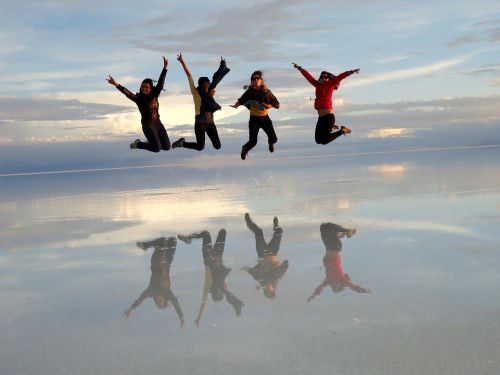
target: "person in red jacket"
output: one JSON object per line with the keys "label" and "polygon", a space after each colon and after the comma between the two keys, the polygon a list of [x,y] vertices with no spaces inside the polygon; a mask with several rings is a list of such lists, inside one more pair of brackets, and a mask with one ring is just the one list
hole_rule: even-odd
{"label": "person in red jacket", "polygon": [[351,134],[351,130],[343,126],[339,127],[335,125],[335,118],[333,110],[333,104],[332,99],[333,91],[338,89],[341,81],[354,73],[359,74],[359,69],[356,69],[344,72],[337,76],[326,71],[322,71],[318,80],[317,80],[306,70],[294,63],[294,68],[298,69],[302,74],[316,89],[316,95],[314,107],[318,112],[318,119],[315,132],[315,140],[317,144],[327,144],[333,141],[341,135]]}
{"label": "person in red jacket", "polygon": [[353,283],[349,275],[342,270],[342,243],[340,238],[345,237],[350,238],[356,233],[356,229],[352,228],[345,228],[339,225],[332,223],[323,223],[320,227],[321,238],[325,247],[325,254],[323,261],[325,272],[325,278],[306,301],[311,302],[315,297],[319,296],[325,287],[330,286],[333,292],[338,293],[344,290],[346,287],[358,293],[371,293],[370,289],[365,288]]}

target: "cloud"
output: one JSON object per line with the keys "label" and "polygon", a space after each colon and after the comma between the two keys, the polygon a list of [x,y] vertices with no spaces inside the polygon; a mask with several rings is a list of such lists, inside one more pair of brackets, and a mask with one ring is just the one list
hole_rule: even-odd
{"label": "cloud", "polygon": [[[498,25],[500,24],[500,20],[488,20],[486,21],[478,22],[472,25],[471,28],[475,29],[473,32],[457,37],[446,43],[446,46],[452,48],[460,47],[467,44],[474,43],[484,42],[491,43],[496,43],[500,41],[500,28]],[[491,27],[492,24],[495,27]]]}
{"label": "cloud", "polygon": [[403,69],[375,74],[364,78],[360,78],[348,83],[350,87],[357,87],[370,85],[381,82],[395,80],[407,79],[438,72],[451,67],[462,63],[468,59],[468,56],[461,56],[463,57],[458,57],[418,67]]}
{"label": "cloud", "polygon": [[119,112],[130,112],[135,110],[133,107],[93,103],[85,103],[78,100],[59,100],[30,97],[26,98],[16,97],[0,97],[0,117],[5,121],[56,121],[79,120],[95,120]]}

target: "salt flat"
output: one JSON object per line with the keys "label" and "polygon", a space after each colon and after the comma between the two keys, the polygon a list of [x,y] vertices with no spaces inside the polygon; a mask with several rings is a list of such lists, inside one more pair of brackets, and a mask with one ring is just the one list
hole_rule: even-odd
{"label": "salt flat", "polygon": [[[233,149],[223,152],[165,154],[164,160],[111,161],[33,168],[4,169],[0,182],[2,189],[0,204],[0,290],[1,372],[7,374],[124,374],[141,373],[342,374],[494,374],[500,370],[498,343],[500,336],[500,303],[498,298],[500,255],[500,165],[500,148],[494,144],[372,148],[345,142],[337,147],[278,148],[274,155],[256,150],[244,164]],[[256,236],[247,218],[260,228],[267,246],[275,234],[281,237],[273,264],[282,266],[270,285],[247,271],[258,266]],[[321,224],[333,223],[350,231],[338,236],[335,268],[325,269],[324,257],[333,253],[322,240]],[[215,263],[204,264],[202,241],[208,232],[212,243],[205,242],[205,251],[216,257]],[[215,241],[222,228],[226,231],[224,245]],[[220,289],[209,287],[212,280]]]}

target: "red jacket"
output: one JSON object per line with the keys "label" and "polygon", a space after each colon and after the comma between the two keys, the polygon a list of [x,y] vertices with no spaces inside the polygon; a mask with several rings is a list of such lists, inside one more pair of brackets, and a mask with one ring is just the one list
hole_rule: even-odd
{"label": "red jacket", "polygon": [[337,89],[341,81],[345,78],[352,74],[352,71],[347,71],[342,73],[334,78],[329,80],[324,84],[322,84],[316,79],[306,70],[302,68],[300,71],[305,78],[316,88],[316,95],[314,107],[316,110],[325,109],[333,109],[333,105],[332,100],[333,91]]}

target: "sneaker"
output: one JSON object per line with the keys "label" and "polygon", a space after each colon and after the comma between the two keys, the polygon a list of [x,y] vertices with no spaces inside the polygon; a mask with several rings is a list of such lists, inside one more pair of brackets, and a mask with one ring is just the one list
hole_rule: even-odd
{"label": "sneaker", "polygon": [[275,147],[274,149],[274,143],[269,143],[269,150],[271,153],[274,152]]}
{"label": "sneaker", "polygon": [[130,144],[130,149],[137,149],[140,142],[140,139],[136,139],[133,143]]}
{"label": "sneaker", "polygon": [[244,160],[246,159],[248,152],[244,146],[242,146],[241,153],[241,159]]}
{"label": "sneaker", "polygon": [[173,149],[182,147],[185,141],[185,138],[181,138],[179,139],[172,144],[172,147]]}
{"label": "sneaker", "polygon": [[343,135],[346,135],[351,133],[351,129],[348,128],[344,126],[341,126],[340,130],[342,131]]}

